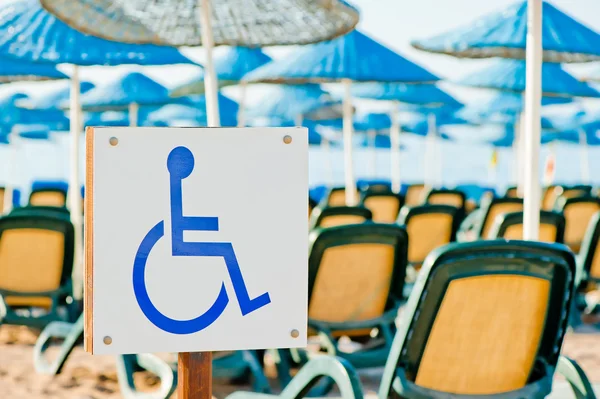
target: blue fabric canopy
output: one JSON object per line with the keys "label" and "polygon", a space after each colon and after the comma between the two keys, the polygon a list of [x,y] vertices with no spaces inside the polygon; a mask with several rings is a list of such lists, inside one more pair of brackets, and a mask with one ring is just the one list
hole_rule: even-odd
{"label": "blue fabric canopy", "polygon": [[13,125],[20,124],[38,124],[42,123],[48,125],[51,130],[68,130],[69,126],[69,120],[62,111],[57,109],[39,110],[33,110],[17,107],[15,102],[28,97],[21,93],[16,93],[0,99],[0,124],[5,126],[10,130]]}
{"label": "blue fabric canopy", "polygon": [[[16,102],[18,106],[32,109],[52,109],[58,107],[62,103],[69,100],[70,96],[70,87],[66,85],[64,86],[58,87],[47,93]],[[80,89],[81,93],[85,93],[94,87],[93,83],[84,81],[80,83]]]}
{"label": "blue fabric canopy", "polygon": [[[515,60],[498,59],[494,61],[488,66],[476,72],[471,73],[455,82],[457,83],[468,86],[517,92],[524,92],[526,78],[525,69],[525,61]],[[600,97],[600,93],[587,84],[580,81],[562,69],[561,64],[549,63],[542,63],[542,93],[546,96],[579,97]]]}
{"label": "blue fabric canopy", "polygon": [[18,124],[13,126],[12,132],[23,138],[35,140],[48,140],[50,136],[51,126],[46,125],[42,124]]}
{"label": "blue fabric canopy", "polygon": [[[271,57],[262,52],[261,48],[229,47],[222,56],[215,57],[214,63],[214,67],[219,86],[221,87],[238,84],[247,73],[271,61]],[[174,96],[183,96],[195,94],[203,94],[205,90],[204,85],[204,71],[202,70],[196,76],[174,89],[171,93]]]}
{"label": "blue fabric canopy", "polygon": [[[387,113],[362,113],[354,116],[353,121],[353,130],[356,132],[379,131],[386,131],[390,129],[391,125],[391,119]],[[343,129],[343,119],[339,118],[337,119],[317,121],[319,125],[339,130]]]}
{"label": "blue fabric canopy", "polygon": [[[116,109],[124,109],[128,108],[130,104],[135,103],[142,105],[162,105],[172,101],[168,93],[168,89],[142,73],[136,72],[130,72],[106,84],[98,86],[81,96],[81,102],[83,110]],[[61,104],[65,107],[69,104]]]}
{"label": "blue fabric canopy", "polygon": [[333,119],[341,117],[340,113],[331,112],[327,115],[317,112],[324,108],[331,110],[338,104],[328,92],[322,89],[316,84],[306,84],[302,85],[273,85],[265,89],[264,95],[254,103],[256,105],[247,109],[245,112],[246,117],[250,119],[255,118],[275,118],[294,121],[300,116],[304,118],[313,119]]}
{"label": "blue fabric canopy", "polygon": [[36,63],[13,59],[5,56],[0,56],[0,83],[7,83],[19,81],[34,81],[58,79],[68,79],[69,77],[56,69],[54,65]]}
{"label": "blue fabric canopy", "polygon": [[124,112],[112,111],[105,111],[103,112],[87,112],[83,114],[83,122],[84,126],[129,126],[130,122],[129,120],[128,113]]}
{"label": "blue fabric canopy", "polygon": [[[197,126],[207,126],[206,100],[206,96],[192,96],[193,103],[191,105],[181,104],[170,104],[163,106],[157,110],[149,113],[146,120],[143,125],[148,126],[157,125],[170,126],[179,125],[181,121],[193,123]],[[218,97],[219,108],[222,126],[236,126],[237,122],[238,104],[234,101],[225,96],[219,94]]]}
{"label": "blue fabric canopy", "polygon": [[[459,57],[476,58],[498,57],[524,59],[525,55],[527,28],[527,0],[516,3],[503,10],[497,11],[481,17],[467,25],[441,34],[428,39],[416,40],[411,43],[415,48],[431,52],[448,54]],[[600,35],[591,29],[566,14],[548,2],[542,1],[542,43],[544,60],[548,62],[582,62],[600,59]]]}
{"label": "blue fabric canopy", "polygon": [[355,30],[346,35],[330,41],[303,47],[280,60],[273,61],[247,74],[243,80],[250,82],[285,83],[330,82],[336,82],[346,79],[362,82],[374,81],[385,82],[420,83],[434,82],[440,79],[435,75],[398,54],[359,31]]}
{"label": "blue fabric canopy", "polygon": [[[359,146],[368,148],[391,149],[391,144],[390,135],[377,133],[374,138],[376,142],[372,143],[372,138],[365,134],[361,134],[359,140],[357,140]],[[400,150],[404,147],[400,146]]]}
{"label": "blue fabric canopy", "polygon": [[353,85],[351,90],[353,97],[381,100],[395,101],[412,104],[436,106],[459,107],[463,105],[444,91],[432,84],[414,84],[392,83],[379,83],[374,82],[370,83],[362,83]]}
{"label": "blue fabric canopy", "polygon": [[55,64],[64,63],[79,65],[112,65],[129,64],[152,65],[184,64],[193,62],[181,54],[177,49],[165,46],[128,44],[110,41],[83,34],[70,27],[43,9],[38,0],[17,0],[0,7],[0,54],[33,62],[46,62]]}

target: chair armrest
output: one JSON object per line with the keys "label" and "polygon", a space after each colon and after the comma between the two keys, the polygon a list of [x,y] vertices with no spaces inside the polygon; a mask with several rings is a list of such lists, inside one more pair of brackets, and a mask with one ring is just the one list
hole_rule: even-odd
{"label": "chair armrest", "polygon": [[596,399],[596,397],[590,382],[582,368],[572,359],[561,355],[559,358],[556,371],[567,380],[573,390],[576,399]]}

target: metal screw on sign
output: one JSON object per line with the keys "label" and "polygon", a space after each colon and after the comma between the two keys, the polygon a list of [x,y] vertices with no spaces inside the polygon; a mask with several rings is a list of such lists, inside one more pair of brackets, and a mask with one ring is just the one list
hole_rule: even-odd
{"label": "metal screw on sign", "polygon": [[286,144],[290,144],[292,141],[292,137],[288,135],[285,135],[283,138],[283,142]]}

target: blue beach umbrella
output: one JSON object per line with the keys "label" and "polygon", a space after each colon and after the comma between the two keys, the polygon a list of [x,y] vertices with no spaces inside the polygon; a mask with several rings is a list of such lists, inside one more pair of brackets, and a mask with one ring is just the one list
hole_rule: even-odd
{"label": "blue beach umbrella", "polygon": [[[391,83],[361,83],[353,86],[352,91],[353,95],[360,98],[364,98],[387,101],[392,101],[394,105],[392,109],[393,121],[400,117],[395,113],[399,112],[397,105],[399,103],[410,104],[432,108],[444,107],[445,108],[460,108],[462,104],[445,92],[433,84],[413,84]],[[399,123],[395,123],[390,132],[390,137],[392,142],[391,163],[391,181],[393,190],[399,192],[401,187],[400,162],[400,137],[401,131]],[[428,140],[429,145],[435,145],[436,141]],[[426,165],[431,164],[431,160],[425,160]],[[433,149],[429,149],[428,153],[433,154]],[[430,133],[435,136],[433,129]]]}
{"label": "blue beach umbrella", "polygon": [[344,136],[346,203],[351,204],[356,203],[355,182],[352,163],[352,121],[351,82],[380,82],[421,83],[436,82],[440,78],[359,31],[356,30],[344,36],[327,42],[304,47],[282,59],[267,64],[249,73],[244,79],[250,82],[303,84],[307,83],[342,82],[344,87]]}
{"label": "blue beach umbrella", "polygon": [[570,17],[546,1],[538,0],[525,0],[517,3],[504,10],[487,15],[473,23],[430,39],[414,41],[412,45],[417,48],[428,51],[450,54],[459,57],[479,58],[496,57],[527,59],[530,77],[527,81],[527,91],[531,92],[527,97],[526,111],[530,116],[526,127],[527,153],[525,157],[527,164],[524,169],[525,217],[525,238],[537,239],[539,230],[539,203],[538,196],[541,191],[539,186],[538,169],[540,128],[537,118],[540,113],[542,89],[544,83],[542,62],[582,62],[600,59],[600,35],[591,29]]}
{"label": "blue beach umbrella", "polygon": [[[192,126],[208,126],[208,117],[206,109],[206,98],[203,94],[202,96],[195,96],[187,97],[191,100],[191,104],[170,104],[163,106],[157,110],[149,113],[146,120],[145,124],[150,126],[155,125],[170,126],[175,125],[179,126],[186,125],[185,123],[192,123]],[[223,95],[219,94],[218,98],[221,115],[222,126],[236,126],[237,122],[238,104],[234,101]]]}
{"label": "blue beach umbrella", "polygon": [[[68,84],[66,84],[56,88],[42,95],[36,95],[15,103],[20,107],[31,109],[55,109],[66,101],[69,101],[70,92],[70,88]],[[80,83],[80,90],[82,94],[94,88],[94,83],[84,81]]]}
{"label": "blue beach umbrella", "polygon": [[[221,56],[215,58],[214,63],[214,69],[216,76],[218,86],[223,87],[239,84],[245,74],[271,61],[271,57],[262,52],[261,48],[229,47],[225,51]],[[176,97],[183,96],[205,94],[205,74],[203,69],[199,74],[173,90],[171,95]],[[241,85],[239,108],[238,126],[244,126],[245,122],[244,112],[246,99],[246,85],[243,81]]]}
{"label": "blue beach umbrella", "polygon": [[[0,55],[24,60],[30,62],[42,62],[54,64],[66,63],[74,65],[71,77],[70,114],[72,145],[71,168],[72,168],[70,188],[80,187],[79,159],[81,126],[79,96],[80,90],[78,66],[135,64],[144,65],[195,64],[174,48],[165,46],[129,44],[106,40],[79,32],[46,11],[37,0],[17,0],[0,7]],[[78,191],[74,191],[69,197],[72,221],[77,228],[75,238],[76,246],[75,263],[80,265],[82,257],[82,216],[81,201]],[[80,278],[75,276],[79,284]]]}
{"label": "blue beach umbrella", "polygon": [[[526,86],[526,65],[525,61],[519,60],[513,60],[497,59],[485,67],[475,72],[472,72],[462,78],[455,81],[458,84],[474,87],[507,91],[518,93],[524,93]],[[552,63],[543,63],[541,71],[542,79],[542,95],[550,97],[600,97],[600,93],[589,85],[580,81],[565,71],[560,64]]]}
{"label": "blue beach umbrella", "polygon": [[336,119],[341,117],[340,104],[331,94],[321,88],[318,84],[288,85],[272,85],[264,90],[264,94],[256,101],[254,106],[248,107],[245,111],[247,119],[270,118],[285,120],[298,121],[306,119],[316,120],[331,119]]}
{"label": "blue beach umbrella", "polygon": [[158,106],[170,103],[172,100],[169,96],[168,89],[140,72],[131,72],[121,76],[106,84],[100,85],[84,94],[81,98],[81,102],[83,110],[90,111],[113,110],[128,110],[130,126],[137,126],[139,117],[139,106]]}
{"label": "blue beach umbrella", "polygon": [[[472,58],[483,58],[496,57],[525,59],[526,40],[527,34],[527,1],[519,1],[504,9],[485,15],[466,25],[427,39],[414,40],[410,43],[415,48],[429,52],[447,54],[457,57]],[[542,1],[542,10],[541,41],[543,48],[543,59],[547,62],[584,62],[600,59],[600,35],[596,32],[563,12],[547,1]]]}
{"label": "blue beach umbrella", "polygon": [[55,65],[45,64],[39,64],[22,60],[18,60],[0,55],[0,83],[7,83],[21,81],[37,81],[61,79],[68,79],[69,77],[57,69]]}

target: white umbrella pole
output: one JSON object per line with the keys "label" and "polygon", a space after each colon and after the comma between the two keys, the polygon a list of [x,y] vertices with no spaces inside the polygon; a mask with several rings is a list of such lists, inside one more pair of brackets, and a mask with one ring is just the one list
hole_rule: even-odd
{"label": "white umbrella pole", "polygon": [[214,45],[211,21],[211,0],[199,0],[201,8],[201,26],[202,44],[206,54],[204,66],[204,79],[206,102],[208,125],[210,127],[220,127],[220,120],[218,98],[218,87],[213,60],[213,49]]}
{"label": "white umbrella pole", "polygon": [[329,140],[324,138],[321,145],[322,151],[321,153],[325,160],[325,173],[327,184],[331,186],[334,184],[334,169],[331,151],[331,146]]}
{"label": "white umbrella pole", "polygon": [[71,160],[69,186],[69,191],[68,195],[70,214],[71,220],[74,226],[74,243],[75,247],[74,254],[73,274],[74,292],[76,299],[81,296],[82,273],[83,251],[83,223],[80,184],[80,155],[81,115],[79,70],[78,66],[74,65],[71,77],[70,98],[70,110]]}
{"label": "white umbrella pole", "polygon": [[[443,187],[443,173],[444,169],[443,158],[443,142],[441,138],[438,134],[437,125],[436,121],[433,125],[435,142],[436,154],[435,152],[437,171],[437,187]],[[435,120],[435,114],[433,119]]]}
{"label": "white umbrella pole", "polygon": [[370,130],[367,132],[368,140],[367,150],[370,156],[369,165],[369,170],[368,174],[371,178],[375,178],[377,175],[377,157],[376,136],[377,134],[375,130]]}
{"label": "white umbrella pole", "polygon": [[17,147],[17,143],[15,139],[15,135],[11,132],[9,135],[9,162],[7,168],[7,178],[4,190],[3,203],[3,213],[8,214],[12,210],[14,189],[14,183],[15,163],[16,161],[18,148]]}
{"label": "white umbrella pole", "polygon": [[346,205],[351,206],[355,205],[357,203],[356,194],[356,185],[353,168],[352,144],[353,138],[353,112],[351,98],[351,79],[343,79],[342,83],[344,87],[343,110],[343,132],[344,154],[345,193]]}
{"label": "white umbrella pole", "polygon": [[542,40],[541,30],[542,22],[542,0],[528,0],[528,25],[526,56],[525,134],[524,141],[525,152],[524,163],[524,240],[538,240],[539,234],[540,210],[540,201],[541,191],[539,173],[540,142],[541,138],[540,126],[541,92]]}
{"label": "white umbrella pole", "polygon": [[401,129],[399,115],[398,105],[396,101],[392,101],[392,109],[390,114],[391,118],[390,141],[391,150],[390,154],[391,172],[391,181],[392,191],[399,194],[401,190],[401,169],[400,160],[401,154],[400,143]]}
{"label": "white umbrella pole", "polygon": [[436,122],[434,113],[429,113],[427,119],[428,125],[428,129],[426,138],[425,165],[425,179],[424,183],[427,188],[432,188],[435,184],[436,176],[435,178],[436,171],[436,167],[433,165],[436,163],[435,156],[435,126]]}
{"label": "white umbrella pole", "polygon": [[138,125],[139,111],[139,107],[137,103],[130,103],[129,106],[129,111],[128,109],[129,117],[130,127],[137,127]]}
{"label": "white umbrella pole", "polygon": [[240,87],[240,99],[238,103],[237,126],[240,127],[244,127],[245,125],[245,112],[244,114],[246,98],[247,84],[246,82],[241,82]]}
{"label": "white umbrella pole", "polygon": [[587,137],[585,132],[583,129],[579,129],[579,139],[581,152],[580,161],[581,175],[582,183],[587,184],[590,182],[589,154],[588,150]]}

